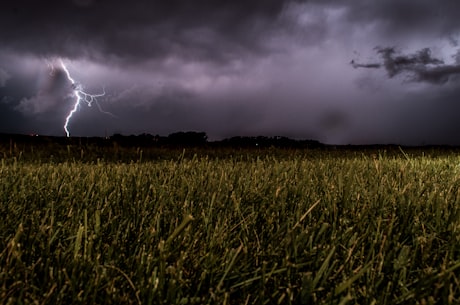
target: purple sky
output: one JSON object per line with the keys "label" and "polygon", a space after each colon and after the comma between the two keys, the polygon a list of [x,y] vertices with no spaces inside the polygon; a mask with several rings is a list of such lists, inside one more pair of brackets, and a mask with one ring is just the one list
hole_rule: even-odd
{"label": "purple sky", "polygon": [[97,106],[88,107],[83,103],[69,123],[70,134],[76,136],[101,136],[114,133],[131,134],[147,133],[164,135],[179,131],[205,131],[211,140],[240,135],[288,136],[292,138],[313,139],[332,144],[460,144],[460,32],[460,1],[404,0],[287,1],[273,0],[209,0],[181,1],[57,0],[53,1],[7,0],[2,2],[0,16],[0,132],[65,135],[63,124],[75,101],[72,87],[59,63],[62,59],[75,80],[89,93],[99,93],[105,89],[106,95],[98,100],[100,106],[115,116],[100,113]]}

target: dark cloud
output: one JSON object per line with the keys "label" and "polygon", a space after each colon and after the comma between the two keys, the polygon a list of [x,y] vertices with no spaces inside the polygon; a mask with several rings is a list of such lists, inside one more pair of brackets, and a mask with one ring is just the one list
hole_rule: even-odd
{"label": "dark cloud", "polygon": [[370,63],[364,64],[360,63],[356,63],[355,60],[353,60],[349,63],[354,67],[352,68],[372,68],[377,69],[381,67],[382,65],[379,63]]}
{"label": "dark cloud", "polygon": [[138,61],[158,59],[175,56],[194,60],[223,61],[246,54],[263,53],[265,34],[276,29],[276,22],[285,5],[285,1],[272,0],[226,1],[197,0],[192,2],[179,0],[165,1],[151,1],[143,0],[134,2],[105,0],[51,1],[39,2],[27,0],[3,2],[0,14],[0,37],[3,45],[12,50],[27,53],[31,52],[44,56],[59,56],[72,58],[85,57]]}
{"label": "dark cloud", "polygon": [[410,81],[419,82],[427,82],[435,84],[442,84],[447,82],[451,76],[455,75],[460,73],[460,64],[445,65],[443,60],[433,57],[430,48],[424,48],[413,54],[405,55],[399,55],[393,46],[384,48],[378,47],[376,49],[378,54],[382,57],[384,63],[370,63],[366,64],[356,63],[353,59],[350,64],[355,68],[379,68],[384,67],[389,77],[391,78],[397,75],[404,74],[408,75]]}
{"label": "dark cloud", "polygon": [[430,48],[425,48],[419,51],[414,54],[406,55],[396,55],[396,50],[392,47],[380,48],[382,47],[376,47],[377,53],[381,55],[384,61],[383,64],[389,76],[392,77],[405,71],[414,71],[421,70],[425,69],[428,65],[439,65],[444,63],[442,60],[432,57]]}
{"label": "dark cloud", "polygon": [[398,0],[376,1],[359,0],[329,1],[320,1],[333,6],[345,7],[349,22],[362,26],[369,26],[378,27],[381,38],[389,38],[394,40],[399,38],[408,39],[411,37],[421,37],[433,34],[440,36],[448,36],[452,34],[457,35],[460,24],[460,20],[457,16],[457,13],[460,9],[460,2],[453,0],[443,0],[434,2],[430,0]]}

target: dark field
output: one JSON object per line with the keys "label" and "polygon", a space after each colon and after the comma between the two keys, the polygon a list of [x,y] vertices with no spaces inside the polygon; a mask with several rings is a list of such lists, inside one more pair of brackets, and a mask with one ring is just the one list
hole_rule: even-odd
{"label": "dark field", "polygon": [[400,148],[396,146],[362,147],[331,147],[308,143],[302,147],[249,146],[233,147],[208,143],[201,145],[127,145],[113,140],[4,138],[0,146],[0,211],[3,218],[0,227],[0,298],[4,304],[51,304],[62,303],[101,304],[432,304],[458,304],[460,300],[460,151],[454,148]]}

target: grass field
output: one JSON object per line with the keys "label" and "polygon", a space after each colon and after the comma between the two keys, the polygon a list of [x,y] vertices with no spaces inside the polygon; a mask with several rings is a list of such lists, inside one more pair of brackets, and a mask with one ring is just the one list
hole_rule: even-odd
{"label": "grass field", "polygon": [[267,304],[458,304],[460,300],[460,155],[450,153],[430,155],[405,153],[328,151],[241,151],[205,154],[172,153],[169,157],[147,159],[139,149],[123,162],[88,156],[84,149],[67,148],[54,159],[38,151],[13,151],[3,153],[0,168],[0,282],[0,298],[4,304]]}

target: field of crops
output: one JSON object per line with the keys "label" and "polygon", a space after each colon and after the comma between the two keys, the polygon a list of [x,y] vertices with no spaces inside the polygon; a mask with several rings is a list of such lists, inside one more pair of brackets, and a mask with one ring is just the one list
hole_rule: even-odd
{"label": "field of crops", "polygon": [[261,153],[238,151],[223,154],[202,152],[198,154],[174,153],[167,157],[147,159],[139,149],[129,161],[119,162],[102,158],[83,158],[85,150],[70,148],[63,150],[58,161],[41,152],[4,152],[0,167],[0,298],[4,304],[288,304],[459,304],[460,297],[460,156],[453,152],[434,156],[401,152],[390,154],[384,152],[308,151],[284,152],[267,150]]}

